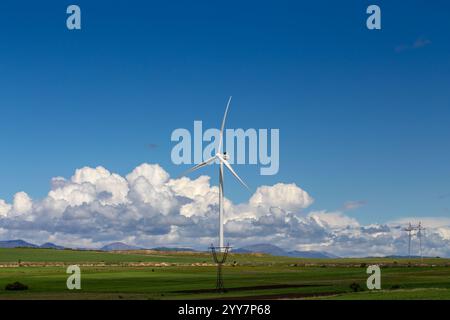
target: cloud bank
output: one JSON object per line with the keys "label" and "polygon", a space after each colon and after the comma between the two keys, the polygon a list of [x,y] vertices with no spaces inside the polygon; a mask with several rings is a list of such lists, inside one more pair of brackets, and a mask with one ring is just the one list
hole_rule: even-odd
{"label": "cloud bank", "polygon": [[[73,248],[80,247],[96,248],[109,242],[120,241],[143,247],[164,246],[186,246],[204,250],[209,244],[216,242],[218,229],[218,187],[211,185],[209,176],[201,176],[196,179],[185,177],[173,180],[159,164],[142,164],[125,176],[113,173],[102,167],[77,169],[70,179],[58,177],[52,179],[50,191],[44,199],[33,200],[24,192],[17,193],[10,204],[0,198],[0,239],[23,239],[36,243],[53,242]],[[399,226],[407,221],[394,221],[384,224],[362,225],[355,219],[344,214],[345,210],[335,211],[307,211],[314,200],[307,192],[295,184],[278,183],[272,186],[259,186],[247,202],[238,204],[225,199],[225,238],[234,246],[258,243],[271,243],[287,249],[328,251],[341,256],[358,256],[403,254],[407,252],[407,238]],[[450,218],[425,218],[421,221],[427,226],[424,244],[424,254],[436,256],[450,256]],[[363,203],[351,202],[351,209],[356,209]],[[420,217],[407,220],[418,221]]]}

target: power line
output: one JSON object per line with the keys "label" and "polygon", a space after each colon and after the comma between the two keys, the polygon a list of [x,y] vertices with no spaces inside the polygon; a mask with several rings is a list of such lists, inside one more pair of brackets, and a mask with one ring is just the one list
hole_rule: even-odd
{"label": "power line", "polygon": [[410,222],[407,227],[403,228],[402,230],[407,232],[408,234],[408,257],[411,258],[412,240],[413,235],[414,231],[417,231],[416,235],[419,240],[419,252],[421,259],[422,260],[423,260],[422,239],[423,233],[421,232],[427,228],[424,228],[421,222],[420,221],[418,225],[414,225]]}

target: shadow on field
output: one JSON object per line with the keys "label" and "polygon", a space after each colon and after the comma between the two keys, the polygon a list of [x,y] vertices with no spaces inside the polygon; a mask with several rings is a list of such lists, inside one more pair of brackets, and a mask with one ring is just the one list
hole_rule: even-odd
{"label": "shadow on field", "polygon": [[[275,285],[270,285],[252,286],[238,287],[226,288],[226,292],[248,291],[249,290],[262,290],[277,289],[294,288],[317,287],[324,287],[329,285],[323,284],[277,284]],[[174,293],[192,294],[199,293],[216,293],[218,289],[211,289],[197,289],[189,290],[175,291]]]}
{"label": "shadow on field", "polygon": [[[334,296],[341,293],[336,291],[337,292],[331,292],[309,293],[294,293],[274,294],[262,295],[250,296],[236,297],[232,297],[233,300],[282,300],[311,298],[320,297],[330,296]],[[213,300],[229,300],[231,297],[224,297],[222,298],[216,298]]]}

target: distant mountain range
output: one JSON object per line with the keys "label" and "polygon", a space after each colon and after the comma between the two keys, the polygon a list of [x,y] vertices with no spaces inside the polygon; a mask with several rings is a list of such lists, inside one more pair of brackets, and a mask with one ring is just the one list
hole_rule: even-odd
{"label": "distant mountain range", "polygon": [[288,252],[289,256],[299,258],[314,258],[333,259],[340,258],[340,257],[333,254],[327,252],[317,251],[303,251],[293,250],[295,251],[290,251]]}
{"label": "distant mountain range", "polygon": [[[232,250],[235,253],[259,253],[268,254],[276,256],[283,256],[301,258],[321,258],[325,259],[336,258],[340,258],[337,256],[326,252],[316,251],[287,251],[281,248],[271,244],[255,244]],[[51,243],[46,243],[39,246],[22,240],[10,240],[6,241],[0,241],[0,248],[16,248],[20,247],[31,248],[64,249],[64,247]],[[145,249],[139,247],[130,245],[120,242],[113,242],[102,247],[98,250],[105,251],[117,251],[136,250]],[[158,247],[151,250],[164,251],[196,251],[189,248]],[[397,256],[390,256],[393,258],[401,257]],[[81,248],[77,250],[86,250]]]}
{"label": "distant mountain range", "polygon": [[111,243],[100,248],[101,251],[118,251],[135,250],[144,249],[134,246],[128,245],[124,243],[120,242],[113,242],[115,243]]}
{"label": "distant mountain range", "polygon": [[158,248],[154,248],[151,250],[160,251],[173,251],[188,252],[192,252],[196,251],[196,250],[188,248],[184,248],[170,247],[156,247]]}
{"label": "distant mountain range", "polygon": [[[257,244],[248,246],[233,250],[231,252],[238,253],[261,253],[268,254],[276,256],[284,256],[302,258],[339,258],[336,256],[325,252],[309,251],[287,251],[278,247],[274,245],[268,244]],[[116,242],[104,246],[99,250],[106,251],[117,251],[134,250],[145,249],[134,246],[128,245],[124,243],[120,242]],[[157,248],[153,248],[150,250],[163,251],[183,251],[188,252],[197,251],[189,248],[159,247],[158,247]]]}
{"label": "distant mountain range", "polygon": [[261,253],[268,254],[276,256],[286,256],[287,252],[284,250],[274,245],[268,244],[256,244],[252,245],[246,246],[236,249],[233,249],[232,252],[235,253]]}
{"label": "distant mountain range", "polygon": [[0,248],[15,248],[19,247],[34,248],[38,248],[39,246],[27,242],[23,240],[9,240],[5,241],[0,241]]}
{"label": "distant mountain range", "polygon": [[337,256],[326,252],[314,251],[287,251],[281,248],[274,245],[268,244],[256,244],[254,245],[246,246],[232,251],[235,253],[261,253],[268,254],[276,256],[283,256],[301,258],[325,258],[323,259],[340,258]]}
{"label": "distant mountain range", "polygon": [[19,247],[26,248],[37,248],[56,249],[64,249],[64,247],[60,246],[54,244],[49,242],[43,244],[39,246],[19,239],[20,240],[14,240],[0,241],[0,248],[21,248]]}
{"label": "distant mountain range", "polygon": [[[400,259],[409,259],[407,258],[414,259],[421,259],[423,257],[419,256],[415,255],[410,256],[406,255],[405,256],[401,255],[388,255],[390,256],[386,256],[383,258]],[[440,257],[435,257],[423,256],[424,259],[425,258],[438,258]],[[371,258],[373,257],[369,257],[367,258]]]}
{"label": "distant mountain range", "polygon": [[[61,250],[66,248],[58,245],[49,242],[39,245],[33,244],[20,239],[16,240],[12,240],[0,241],[0,248],[35,248],[52,249],[56,249]],[[106,245],[97,250],[106,251],[115,251],[138,250],[144,250],[145,248],[130,245],[120,242],[115,242]],[[152,250],[159,251],[184,251],[186,252],[195,250],[188,248],[161,247],[160,247],[155,248],[150,249]],[[76,250],[89,250],[84,248],[76,248]]]}
{"label": "distant mountain range", "polygon": [[[275,256],[282,256],[300,258],[318,258],[327,259],[340,258],[340,257],[327,252],[317,251],[288,251],[271,244],[254,244],[256,245],[251,245],[232,250],[233,253],[258,253],[269,254]],[[17,240],[12,240],[0,241],[0,248],[36,248],[62,250],[66,248],[49,242],[40,245],[38,245],[19,239]],[[120,242],[115,242],[106,245],[97,250],[104,251],[115,251],[138,250],[144,250],[145,248],[130,245]],[[188,248],[166,247],[156,247],[149,250],[162,251],[170,251],[193,252],[198,250]],[[421,256],[414,256],[390,255],[383,258],[400,259],[405,259],[410,258],[417,259]],[[79,248],[73,248],[76,250],[91,250],[93,249]],[[366,257],[369,258],[381,258],[379,257]]]}
{"label": "distant mountain range", "polygon": [[[99,249],[102,251],[117,251],[136,250],[144,250],[147,248],[143,248],[126,244],[121,242],[116,242],[106,245]],[[155,247],[157,248],[152,248],[149,250],[162,251],[182,251],[186,252],[191,251],[195,251],[195,250],[188,248],[165,247]]]}
{"label": "distant mountain range", "polygon": [[46,243],[45,243],[38,247],[48,249],[53,249],[62,250],[66,248],[62,246],[61,246],[48,242]]}

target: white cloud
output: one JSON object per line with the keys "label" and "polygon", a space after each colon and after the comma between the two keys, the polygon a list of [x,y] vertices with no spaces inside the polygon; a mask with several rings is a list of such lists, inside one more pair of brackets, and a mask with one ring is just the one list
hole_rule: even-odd
{"label": "white cloud", "polygon": [[[109,171],[103,167],[78,169],[70,179],[59,177],[52,179],[50,191],[44,199],[32,201],[25,192],[16,193],[12,205],[0,199],[0,238],[5,239],[22,238],[29,241],[41,243],[49,241],[71,247],[85,247],[94,248],[113,241],[121,241],[140,246],[193,246],[204,249],[212,242],[216,242],[218,226],[218,187],[212,185],[209,177],[171,179],[168,173],[157,164],[142,164],[124,177]],[[304,212],[314,201],[308,193],[295,184],[278,183],[272,186],[260,186],[246,203],[234,204],[229,199],[225,199],[225,237],[235,246],[265,242],[275,244],[287,249],[312,250],[322,250],[345,256],[404,254],[407,249],[407,236],[395,224],[405,224],[409,219],[384,224],[362,225],[356,220],[339,211],[332,212],[322,211]],[[424,242],[425,254],[450,256],[450,218],[415,218],[428,227]]]}
{"label": "white cloud", "polygon": [[279,183],[273,186],[263,186],[259,187],[249,201],[251,206],[256,207],[260,206],[266,208],[275,207],[279,207],[289,211],[297,211],[305,208],[309,206],[313,203],[313,200],[308,193],[298,187],[295,183],[289,184]]}
{"label": "white cloud", "polygon": [[12,206],[8,204],[3,200],[0,199],[0,217],[6,217],[10,211],[12,207]]}
{"label": "white cloud", "polygon": [[450,218],[448,217],[409,217],[407,218],[397,219],[389,222],[389,224],[393,224],[406,225],[414,220],[415,224],[416,224],[420,222],[428,227],[435,228],[442,227],[446,227],[450,228]]}
{"label": "white cloud", "polygon": [[137,179],[142,178],[146,179],[149,183],[155,186],[160,186],[166,183],[169,178],[169,174],[161,167],[157,164],[142,164],[133,170],[133,172],[129,174],[126,178],[132,185]]}
{"label": "white cloud", "polygon": [[329,229],[337,229],[352,228],[359,227],[359,223],[353,218],[346,216],[340,212],[333,212],[320,211],[316,212],[311,212],[308,216],[313,219],[322,227]]}
{"label": "white cloud", "polygon": [[76,170],[74,176],[68,181],[61,177],[53,178],[51,182],[52,188],[48,195],[47,202],[54,205],[53,209],[63,210],[70,206],[79,206],[97,201],[104,205],[118,205],[128,202],[127,197],[129,190],[127,181],[119,175],[111,173],[103,167],[91,168],[86,167]]}
{"label": "white cloud", "polygon": [[19,192],[15,194],[13,202],[13,211],[18,214],[25,214],[31,211],[32,207],[32,201],[30,197],[24,192]]}

